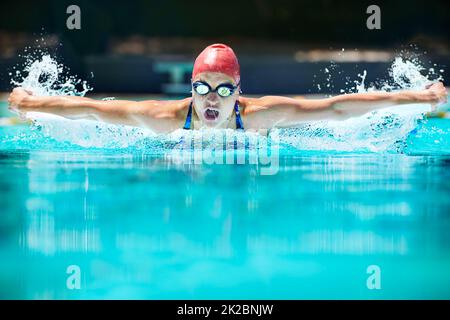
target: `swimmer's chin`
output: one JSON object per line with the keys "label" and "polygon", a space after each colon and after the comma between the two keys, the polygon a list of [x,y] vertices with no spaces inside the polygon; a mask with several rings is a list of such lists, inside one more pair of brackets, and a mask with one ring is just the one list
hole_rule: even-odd
{"label": "swimmer's chin", "polygon": [[209,119],[203,118],[202,121],[202,127],[204,128],[213,129],[217,129],[222,128],[226,125],[225,124],[226,121],[220,118],[213,119]]}
{"label": "swimmer's chin", "polygon": [[216,128],[220,126],[220,124],[218,120],[218,119],[211,120],[207,119],[203,119],[203,124],[202,122],[203,127],[212,128]]}

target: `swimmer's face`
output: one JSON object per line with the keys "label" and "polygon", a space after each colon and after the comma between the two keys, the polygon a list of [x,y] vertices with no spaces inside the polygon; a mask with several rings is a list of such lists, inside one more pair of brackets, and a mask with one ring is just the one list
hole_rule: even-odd
{"label": "swimmer's face", "polygon": [[196,90],[192,89],[192,94],[194,109],[202,123],[208,127],[220,127],[226,125],[228,119],[232,116],[235,103],[239,97],[239,87],[228,97],[221,97],[218,92],[214,90],[219,86],[225,84],[232,86],[236,86],[237,85],[233,79],[226,74],[214,72],[204,72],[197,75],[192,81],[193,84],[199,81],[203,82],[209,85],[213,90],[204,95],[197,93]]}

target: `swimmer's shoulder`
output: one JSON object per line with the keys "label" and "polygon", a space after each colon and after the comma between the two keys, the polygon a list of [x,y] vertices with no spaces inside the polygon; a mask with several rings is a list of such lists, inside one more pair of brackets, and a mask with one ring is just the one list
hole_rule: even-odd
{"label": "swimmer's shoulder", "polygon": [[245,97],[241,96],[239,98],[239,104],[241,108],[241,113],[244,117],[261,110],[265,109],[264,105],[263,104],[262,98]]}
{"label": "swimmer's shoulder", "polygon": [[172,109],[176,118],[181,119],[185,119],[188,113],[190,105],[191,105],[192,98],[188,96],[188,98],[172,101],[174,102],[171,106]]}
{"label": "swimmer's shoulder", "polygon": [[186,99],[172,100],[165,100],[157,101],[151,100],[147,101],[143,101],[140,103],[144,104],[148,115],[154,118],[165,119],[163,118],[170,119],[184,119],[189,109],[191,98],[184,98]]}

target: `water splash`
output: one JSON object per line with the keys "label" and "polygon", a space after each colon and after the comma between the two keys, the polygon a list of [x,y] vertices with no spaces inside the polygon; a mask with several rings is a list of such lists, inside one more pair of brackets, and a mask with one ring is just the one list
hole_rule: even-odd
{"label": "water splash", "polygon": [[404,90],[421,90],[425,88],[429,85],[438,81],[442,81],[443,79],[442,75],[435,72],[434,68],[427,69],[419,60],[418,58],[413,58],[412,60],[408,60],[402,57],[396,57],[389,70],[390,79],[378,82],[379,89],[376,84],[370,89],[372,90],[391,91],[403,89]]}
{"label": "water splash", "polygon": [[419,90],[423,89],[428,85],[439,81],[443,81],[443,76],[444,70],[438,67],[437,63],[428,62],[433,67],[425,67],[422,57],[417,53],[412,53],[408,51],[401,51],[399,55],[395,57],[388,69],[388,78],[378,79],[371,83],[367,84],[367,79],[368,73],[366,69],[356,75],[358,79],[352,79],[347,76],[345,81],[341,83],[344,87],[339,88],[339,84],[335,84],[337,78],[344,73],[335,62],[331,62],[328,67],[324,68],[322,71],[325,76],[325,83],[316,84],[321,92],[321,88],[338,89],[340,93],[359,93],[377,91],[382,91],[389,92],[397,90]]}
{"label": "water splash", "polygon": [[[280,139],[280,143],[287,150],[317,150],[355,152],[402,152],[408,135],[423,117],[424,113],[430,110],[430,105],[423,104],[397,108],[389,108],[370,113],[364,116],[343,121],[321,121],[302,124],[295,128],[271,130]],[[68,144],[76,147],[93,148],[159,153],[171,152],[180,147],[180,141],[187,139],[202,139],[202,144],[209,139],[205,132],[197,133],[180,130],[168,135],[158,135],[147,129],[120,126],[85,120],[69,120],[48,114],[32,112],[26,115],[34,121],[34,131],[37,135],[48,137],[67,148]],[[30,90],[37,95],[74,95],[83,96],[91,89],[86,82],[66,74],[64,67],[49,55],[44,55],[39,59],[29,59],[23,73],[11,83]],[[354,80],[355,90],[359,92],[369,92],[375,90],[391,91],[402,89],[419,90],[437,79],[417,61],[396,57],[389,70],[390,78],[380,80],[374,84],[366,85],[367,70],[362,72],[359,80]],[[249,141],[254,138],[251,133],[240,133],[233,130],[230,134],[238,141],[243,140]],[[208,135],[212,138],[203,148],[214,148],[213,135]],[[328,80],[332,81],[330,71],[337,68],[333,65],[329,72]],[[243,143],[240,147],[247,148],[250,145]],[[230,147],[236,149],[236,144]]]}
{"label": "water splash", "polygon": [[405,140],[423,118],[423,113],[429,109],[429,106],[417,104],[406,106],[400,111],[395,108],[388,108],[367,114],[365,116],[352,118],[344,121],[322,121],[302,124],[295,128],[280,129],[280,133],[281,141],[297,149],[303,150],[357,152],[403,152],[405,145]]}
{"label": "water splash", "polygon": [[10,83],[17,87],[22,87],[33,92],[34,95],[43,96],[72,95],[70,96],[84,96],[87,92],[92,90],[88,83],[72,75],[68,75],[68,70],[63,64],[59,63],[49,55],[45,54],[40,57],[36,58],[32,55],[27,56],[23,71],[17,71],[15,76]]}
{"label": "water splash", "polygon": [[[327,150],[357,152],[404,152],[406,145],[406,140],[408,136],[424,118],[425,113],[431,110],[431,106],[427,104],[412,104],[387,108],[369,113],[361,117],[352,118],[344,121],[324,121],[302,124],[295,128],[281,130],[280,134],[284,142],[298,149],[307,150]],[[388,79],[381,79],[367,86],[366,81],[368,74],[366,70],[357,75],[359,79],[353,81],[353,85],[340,91],[350,93],[354,92],[361,93],[377,91],[391,92],[398,90],[423,90],[427,86],[443,78],[432,69],[426,69],[417,57],[409,59],[402,57],[396,57],[390,66]],[[327,72],[327,79],[332,79]],[[334,65],[333,69],[336,73],[336,66]]]}

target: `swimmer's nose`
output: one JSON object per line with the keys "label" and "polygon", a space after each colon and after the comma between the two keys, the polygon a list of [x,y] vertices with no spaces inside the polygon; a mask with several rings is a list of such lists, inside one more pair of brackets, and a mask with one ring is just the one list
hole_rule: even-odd
{"label": "swimmer's nose", "polygon": [[211,93],[208,93],[207,101],[211,102],[215,102],[219,101],[219,99],[217,93],[213,92],[209,92]]}

